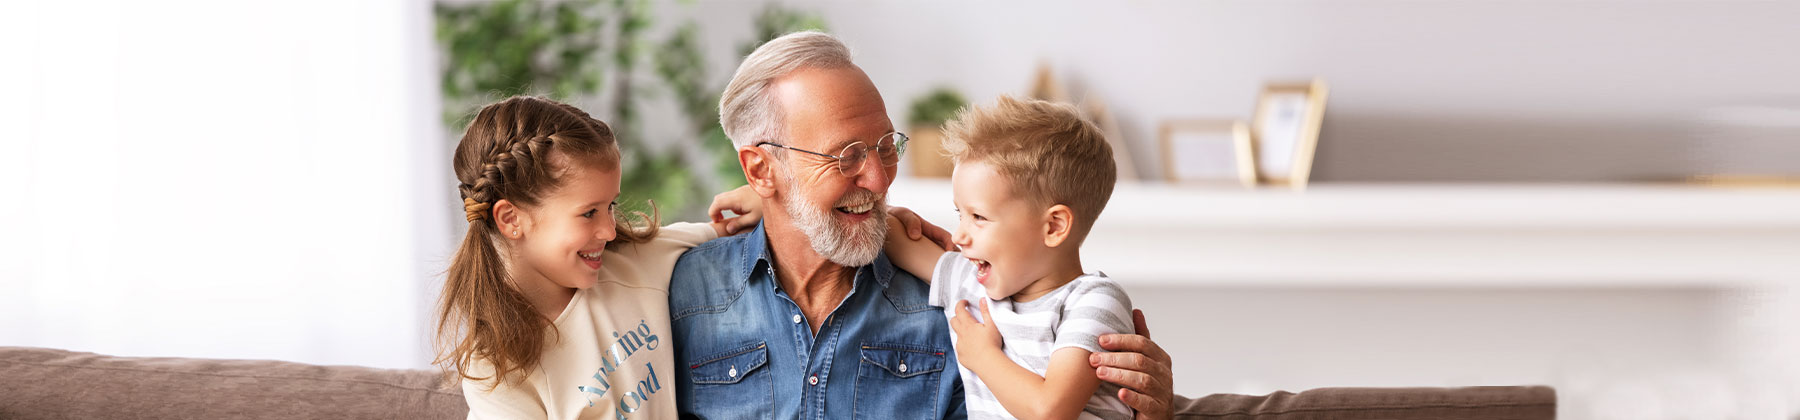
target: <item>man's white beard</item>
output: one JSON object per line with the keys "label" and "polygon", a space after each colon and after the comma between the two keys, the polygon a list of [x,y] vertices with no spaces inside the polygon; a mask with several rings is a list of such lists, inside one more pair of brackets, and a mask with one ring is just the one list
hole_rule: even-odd
{"label": "man's white beard", "polygon": [[[821,207],[810,201],[789,178],[788,194],[783,194],[783,206],[796,227],[807,237],[811,248],[821,256],[834,263],[848,267],[858,267],[871,264],[882,250],[887,232],[887,209],[884,198],[876,203],[870,211],[872,216],[861,223],[851,224],[843,223],[832,214],[835,207]],[[879,196],[868,190],[858,189],[841,199],[839,204],[860,203]]]}

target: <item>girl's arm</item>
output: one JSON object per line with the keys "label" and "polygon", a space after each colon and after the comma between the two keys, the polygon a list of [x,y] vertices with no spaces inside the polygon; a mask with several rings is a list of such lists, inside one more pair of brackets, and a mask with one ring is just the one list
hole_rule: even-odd
{"label": "girl's arm", "polygon": [[889,209],[888,228],[886,239],[885,250],[890,260],[899,268],[926,282],[930,282],[938,261],[946,251],[955,249],[949,240],[949,234],[941,228],[925,222],[915,213],[900,206]]}
{"label": "girl's arm", "polygon": [[987,300],[981,302],[982,317],[987,323],[974,321],[966,308],[966,302],[957,302],[957,316],[950,322],[959,339],[955,349],[960,364],[974,373],[986,383],[1002,406],[1011,414],[1022,419],[1074,419],[1082,413],[1090,397],[1098,387],[1099,381],[1088,360],[1090,351],[1077,347],[1066,347],[1053,351],[1045,376],[1040,376],[1016,364],[1004,354],[1001,348],[1002,339],[988,310]]}

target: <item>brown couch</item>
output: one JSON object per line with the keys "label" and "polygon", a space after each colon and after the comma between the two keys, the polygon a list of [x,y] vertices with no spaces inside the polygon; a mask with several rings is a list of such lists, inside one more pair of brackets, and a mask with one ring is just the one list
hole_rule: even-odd
{"label": "brown couch", "polygon": [[[322,366],[273,361],[117,357],[42,348],[0,347],[0,419],[17,420],[55,419],[325,419],[460,419],[467,415],[459,388],[445,383],[436,371],[382,369],[348,366]],[[1419,388],[1332,388],[1257,396],[1219,394],[1178,402],[1184,419],[1403,419],[1522,420],[1554,418],[1556,401],[1552,388],[1537,386],[1531,387]]]}

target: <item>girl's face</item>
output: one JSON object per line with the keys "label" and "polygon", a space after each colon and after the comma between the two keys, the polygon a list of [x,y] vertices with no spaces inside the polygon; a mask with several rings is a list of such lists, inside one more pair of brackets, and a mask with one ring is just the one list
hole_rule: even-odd
{"label": "girl's face", "polygon": [[957,165],[952,176],[953,197],[959,216],[958,228],[952,239],[961,249],[962,255],[977,266],[977,281],[984,287],[990,299],[1002,299],[1014,296],[1049,274],[1051,252],[1045,241],[1046,217],[1027,202],[1014,194],[1007,180],[991,166],[983,162],[976,161]]}
{"label": "girl's face", "polygon": [[[524,209],[527,216],[522,238],[515,242],[520,279],[543,279],[559,288],[586,288],[596,284],[600,267],[604,264],[601,255],[607,243],[615,237],[614,211],[619,194],[621,175],[618,169],[608,171],[576,164],[560,177],[560,185],[548,193],[535,208]],[[521,287],[542,287],[546,285],[525,285]]]}

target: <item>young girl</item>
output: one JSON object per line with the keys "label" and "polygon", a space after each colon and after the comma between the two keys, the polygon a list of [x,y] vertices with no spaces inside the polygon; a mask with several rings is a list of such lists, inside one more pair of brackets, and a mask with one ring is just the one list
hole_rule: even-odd
{"label": "young girl", "polygon": [[[470,227],[447,273],[438,319],[438,364],[459,372],[471,418],[676,418],[666,290],[675,260],[688,248],[758,221],[756,196],[744,188],[715,198],[714,224],[679,223],[658,229],[652,218],[641,213],[620,214],[616,209],[620,186],[620,151],[609,127],[575,107],[541,98],[515,97],[484,107],[469,125],[454,154],[454,168]],[[744,216],[719,221],[718,208],[727,208]]]}

